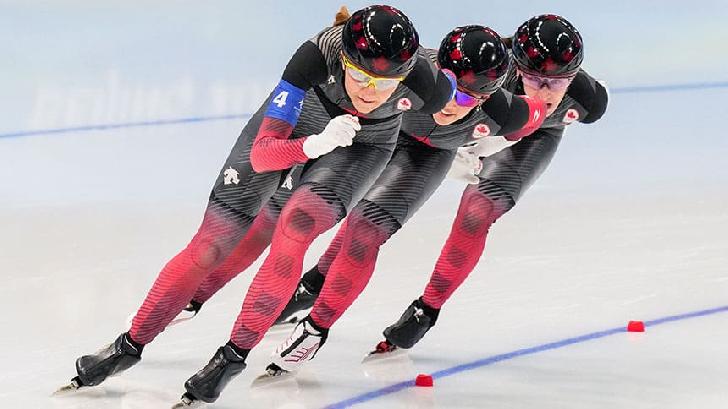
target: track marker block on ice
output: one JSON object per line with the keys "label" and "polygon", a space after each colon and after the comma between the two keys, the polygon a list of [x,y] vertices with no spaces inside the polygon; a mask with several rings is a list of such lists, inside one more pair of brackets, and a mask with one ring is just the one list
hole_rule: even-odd
{"label": "track marker block on ice", "polygon": [[416,386],[421,387],[433,387],[433,379],[431,375],[425,374],[420,374],[416,377],[415,384]]}
{"label": "track marker block on ice", "polygon": [[628,325],[627,326],[627,331],[630,332],[645,332],[645,326],[643,321],[629,321]]}

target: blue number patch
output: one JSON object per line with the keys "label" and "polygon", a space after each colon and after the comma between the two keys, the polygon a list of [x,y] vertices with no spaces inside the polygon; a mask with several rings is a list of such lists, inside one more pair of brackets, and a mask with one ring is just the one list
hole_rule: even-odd
{"label": "blue number patch", "polygon": [[296,124],[302,110],[303,102],[306,92],[282,79],[273,92],[273,98],[269,103],[265,116],[279,119],[285,121],[293,126]]}

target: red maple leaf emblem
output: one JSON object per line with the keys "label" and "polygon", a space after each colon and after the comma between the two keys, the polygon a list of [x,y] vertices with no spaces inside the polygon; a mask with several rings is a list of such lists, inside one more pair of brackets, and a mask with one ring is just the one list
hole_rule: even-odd
{"label": "red maple leaf emblem", "polygon": [[473,137],[476,138],[481,138],[489,135],[490,131],[489,127],[485,124],[480,124],[476,125],[476,126],[473,133]]}
{"label": "red maple leaf emblem", "polygon": [[569,124],[579,119],[579,112],[572,108],[568,110],[563,120],[563,122]]}
{"label": "red maple leaf emblem", "polygon": [[399,110],[403,110],[403,111],[411,109],[411,101],[407,98],[402,98],[398,101],[397,106],[397,107]]}
{"label": "red maple leaf emblem", "polygon": [[375,70],[379,72],[385,72],[389,70],[391,64],[390,62],[387,58],[379,56],[381,57],[376,57],[373,62],[372,65],[374,69]]}

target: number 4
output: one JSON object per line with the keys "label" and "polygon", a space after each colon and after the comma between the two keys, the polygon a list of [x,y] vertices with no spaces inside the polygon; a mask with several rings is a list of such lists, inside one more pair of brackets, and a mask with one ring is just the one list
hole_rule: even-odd
{"label": "number 4", "polygon": [[282,108],[286,104],[286,100],[289,93],[286,91],[281,91],[273,100],[272,102],[276,104],[278,108]]}

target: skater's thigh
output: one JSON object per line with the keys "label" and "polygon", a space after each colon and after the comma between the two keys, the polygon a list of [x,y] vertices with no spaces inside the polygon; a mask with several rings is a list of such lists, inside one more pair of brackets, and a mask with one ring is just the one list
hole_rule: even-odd
{"label": "skater's thigh", "polygon": [[454,159],[455,151],[438,149],[417,142],[398,146],[386,167],[374,184],[365,195],[363,201],[370,203],[393,218],[402,226],[422,205],[432,194],[442,182]]}
{"label": "skater's thigh", "polygon": [[491,156],[482,159],[483,168],[479,175],[483,188],[491,189],[496,187],[508,195],[515,203],[532,184],[536,181],[549,165],[556,152],[561,139],[561,133],[540,129],[533,134],[523,139],[517,143]]}
{"label": "skater's thigh", "polygon": [[[238,214],[248,216],[255,216],[261,208],[263,204],[267,202],[279,186],[282,176],[287,170],[258,173],[254,171],[250,162],[250,152],[257,128],[254,123],[249,123],[243,130],[221,170],[214,184],[210,197],[210,202],[223,203],[225,207]],[[251,121],[257,120],[254,117]]]}
{"label": "skater's thigh", "polygon": [[336,202],[347,211],[357,202],[361,199],[385,167],[392,154],[395,145],[378,145],[359,143],[355,143],[351,146],[337,149],[308,164],[304,167],[300,182],[302,187],[306,185],[329,201]]}

